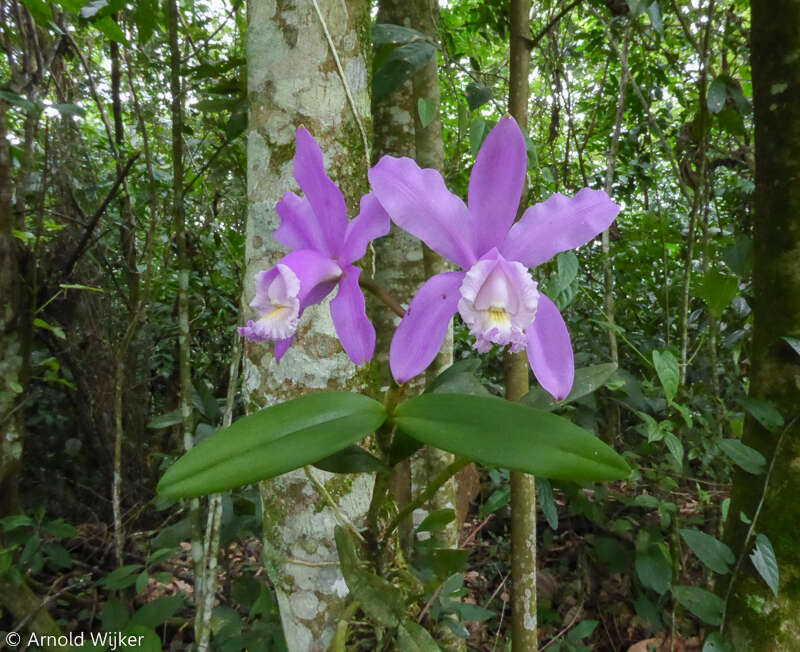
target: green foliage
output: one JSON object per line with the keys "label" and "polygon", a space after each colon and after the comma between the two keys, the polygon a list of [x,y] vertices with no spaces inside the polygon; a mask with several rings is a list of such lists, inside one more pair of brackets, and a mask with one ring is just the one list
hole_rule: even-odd
{"label": "green foliage", "polygon": [[266,408],[241,419],[191,450],[170,468],[159,483],[159,493],[175,497],[185,497],[213,493],[256,482],[322,459],[358,441],[381,425],[386,417],[383,407],[372,399],[348,392],[332,392],[311,395]]}
{"label": "green foliage", "polygon": [[[396,408],[391,420],[402,431],[414,438],[437,447],[487,464],[547,477],[577,480],[608,480],[624,478],[630,471],[623,459],[596,437],[566,420],[551,414],[495,398],[431,393],[410,399]],[[486,437],[486,432],[499,431],[503,433],[503,446],[499,447]]]}

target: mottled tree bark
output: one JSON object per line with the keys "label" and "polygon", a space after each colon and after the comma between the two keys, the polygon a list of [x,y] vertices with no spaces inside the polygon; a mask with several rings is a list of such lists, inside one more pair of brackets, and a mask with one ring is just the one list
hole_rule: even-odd
{"label": "mottled tree bark", "polygon": [[[369,4],[361,0],[293,3],[288,0],[256,0],[248,4],[248,85],[250,100],[250,130],[248,136],[248,214],[246,248],[246,271],[243,301],[247,305],[254,296],[253,274],[274,265],[286,251],[271,236],[279,222],[274,206],[287,190],[299,191],[293,175],[296,127],[306,126],[323,149],[327,173],[341,188],[353,217],[357,213],[359,198],[367,191],[366,162],[363,139],[325,32],[330,35],[361,122],[369,134],[370,113],[366,51],[369,43]],[[267,571],[276,588],[286,639],[291,652],[327,651],[343,611],[347,588],[338,567],[333,534],[336,516],[300,469],[261,486],[264,511],[264,559]],[[305,311],[295,341],[278,365],[269,346],[249,344],[244,358],[243,387],[250,411],[315,391],[365,388],[365,373],[357,369],[340,347],[326,301]],[[323,482],[346,516],[358,523],[368,508],[372,479],[368,476],[335,476],[314,469],[314,476]],[[245,308],[245,319],[255,316],[250,308]]]}
{"label": "mottled tree bark", "polygon": [[[423,259],[423,244],[416,238],[392,223],[389,235],[374,242],[376,266],[375,280],[406,306],[426,278]],[[383,155],[416,157],[415,118],[417,111],[412,82],[409,80],[383,98],[371,100],[374,119],[373,164]],[[381,384],[387,386],[392,382],[389,366],[389,350],[392,337],[401,318],[375,301],[376,306],[374,323],[377,336],[375,358]],[[411,460],[407,459],[395,466],[392,473],[391,490],[398,509],[405,507],[412,500]],[[412,26],[409,14],[409,3],[405,0],[379,0],[376,22]],[[412,546],[413,521],[405,520],[398,528],[401,548],[408,554]],[[412,381],[412,386],[421,389],[421,383]]]}
{"label": "mottled tree bark", "polygon": [[728,541],[738,553],[750,554],[754,540],[745,541],[749,526],[739,520],[740,511],[754,519],[760,502],[764,502],[752,529],[769,537],[774,548],[780,572],[779,595],[775,597],[746,558],[733,580],[726,617],[726,633],[736,651],[800,650],[800,549],[797,538],[800,508],[800,358],[781,337],[800,338],[800,29],[800,0],[752,0],[751,64],[754,91],[756,174],[754,217],[755,256],[753,306],[754,322],[751,364],[750,396],[772,402],[783,414],[787,426],[778,433],[769,432],[748,416],[745,424],[744,443],[761,451],[772,464],[768,478],[737,472],[726,531]]}

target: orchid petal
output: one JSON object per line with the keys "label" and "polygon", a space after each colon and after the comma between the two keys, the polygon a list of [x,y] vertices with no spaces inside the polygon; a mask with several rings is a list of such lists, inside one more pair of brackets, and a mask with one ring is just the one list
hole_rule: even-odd
{"label": "orchid petal", "polygon": [[294,163],[294,175],[315,213],[325,247],[322,251],[332,258],[336,257],[340,250],[347,225],[347,208],[341,191],[325,172],[322,151],[309,132],[301,126],[296,132],[296,153]]}
{"label": "orchid petal", "polygon": [[556,193],[546,200],[527,209],[518,223],[513,225],[499,251],[508,259],[520,261],[529,268],[547,261],[557,253],[575,248],[588,242],[611,225],[620,209],[605,192],[584,188],[572,198]]}
{"label": "orchid petal", "polygon": [[341,263],[348,264],[360,259],[365,255],[368,243],[389,233],[390,227],[390,220],[388,215],[372,192],[361,198],[359,215],[348,223],[344,239],[344,243],[340,252]]}
{"label": "orchid petal", "polygon": [[518,212],[520,199],[526,176],[527,158],[524,136],[513,117],[505,117],[500,120],[487,136],[479,152],[471,174],[468,192],[468,206],[474,221],[479,252],[482,254],[500,243],[508,232]]}
{"label": "orchid petal", "polygon": [[434,169],[421,169],[413,159],[384,156],[369,172],[368,176],[375,195],[391,218],[400,227],[422,240],[433,250],[464,268],[469,268],[478,258],[475,241],[473,220],[463,201],[448,190],[440,174]]}
{"label": "orchid petal", "polygon": [[333,253],[328,246],[324,238],[324,230],[308,199],[300,197],[294,193],[288,191],[276,205],[276,210],[281,220],[280,225],[273,234],[274,238],[289,249],[315,249],[333,258]]}
{"label": "orchid petal", "polygon": [[276,362],[280,362],[280,361],[283,356],[288,350],[293,342],[294,338],[294,334],[292,337],[280,340],[275,341],[274,350],[274,354]]}
{"label": "orchid petal", "polygon": [[284,265],[291,269],[300,281],[300,286],[298,296],[301,314],[306,307],[320,302],[331,292],[342,275],[342,270],[334,261],[315,250],[307,249],[302,249],[288,253],[277,264]]}
{"label": "orchid petal", "polygon": [[338,285],[339,289],[336,296],[332,301],[330,305],[331,314],[338,337],[346,353],[356,365],[363,365],[371,359],[375,348],[376,334],[374,327],[367,317],[365,307],[365,299],[358,282],[361,270],[351,265],[345,268],[344,275]]}
{"label": "orchid petal", "polygon": [[390,366],[393,376],[398,383],[402,384],[423,371],[433,360],[441,348],[448,329],[450,320],[457,310],[458,302],[461,296],[459,289],[466,274],[465,272],[449,272],[433,276],[423,285],[411,301],[406,313],[394,334],[390,348]]}
{"label": "orchid petal", "polygon": [[568,329],[556,305],[546,295],[540,294],[535,319],[526,332],[527,338],[527,350],[529,362],[535,376],[543,388],[557,400],[562,400],[570,393],[574,378],[574,356]]}

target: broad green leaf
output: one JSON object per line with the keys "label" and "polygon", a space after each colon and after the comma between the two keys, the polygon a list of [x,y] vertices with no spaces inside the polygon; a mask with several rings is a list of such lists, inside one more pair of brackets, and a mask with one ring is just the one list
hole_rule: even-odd
{"label": "broad green leaf", "polygon": [[468,394],[483,396],[491,396],[490,392],[485,388],[476,375],[477,370],[480,366],[480,360],[476,358],[469,358],[455,363],[438,375],[426,389],[426,392]]}
{"label": "broad green leaf", "polygon": [[485,517],[488,514],[496,511],[509,504],[511,498],[510,489],[510,485],[507,485],[493,492],[486,501],[482,503],[479,510],[479,514],[481,518]]}
{"label": "broad green leaf", "polygon": [[61,518],[43,524],[42,529],[49,534],[57,538],[68,538],[77,536],[77,531],[75,527],[65,521]]}
{"label": "broad green leaf", "polygon": [[176,595],[160,597],[145,604],[135,612],[130,621],[130,625],[141,625],[152,628],[155,628],[164,623],[182,608],[183,604],[183,598],[181,594]]}
{"label": "broad green leaf", "polygon": [[492,97],[492,89],[488,87],[480,85],[474,82],[470,82],[466,87],[465,92],[466,98],[469,108],[473,111],[489,101]]}
{"label": "broad green leaf", "polygon": [[698,288],[698,294],[705,301],[713,315],[720,318],[738,292],[738,279],[733,276],[725,274],[713,269],[707,272]]}
{"label": "broad green leaf", "polygon": [[455,520],[455,513],[453,509],[445,509],[435,510],[426,517],[423,520],[417,528],[417,532],[435,532],[443,530],[448,524]]}
{"label": "broad green leaf", "polygon": [[658,0],[654,0],[648,7],[648,14],[653,28],[660,36],[664,37],[664,26]]}
{"label": "broad green leaf", "polygon": [[137,577],[135,585],[135,592],[137,596],[142,594],[146,589],[148,585],[150,577],[149,573],[145,570],[140,573]]}
{"label": "broad green leaf", "polygon": [[725,103],[727,96],[727,85],[724,78],[720,76],[714,79],[708,87],[707,96],[707,106],[710,112],[713,114],[719,113],[725,105]]}
{"label": "broad green leaf", "polygon": [[219,492],[272,477],[317,461],[358,441],[381,425],[386,417],[383,406],[373,399],[351,392],[327,392],[306,396],[263,409],[241,419],[202,442],[179,459],[164,475],[158,485],[159,493],[174,497],[190,497]]}
{"label": "broad green leaf", "polygon": [[53,105],[53,108],[63,115],[78,116],[83,117],[86,113],[85,109],[76,104],[66,103],[68,104],[57,104]]}
{"label": "broad green leaf", "polygon": [[681,466],[683,462],[684,452],[684,448],[682,443],[677,436],[670,432],[664,434],[664,442],[678,465]]}
{"label": "broad green leaf", "polygon": [[707,566],[713,571],[720,574],[727,574],[730,570],[730,566],[735,563],[735,556],[728,546],[714,537],[694,528],[685,528],[680,530],[680,535],[695,555]]}
{"label": "broad green leaf", "polygon": [[[399,405],[391,419],[399,429],[417,440],[486,464],[534,474],[542,477],[582,481],[600,481],[626,478],[630,470],[624,459],[591,433],[560,417],[515,403],[492,397],[432,393],[413,398]],[[502,433],[502,437],[491,437],[490,433]]]}
{"label": "broad green leaf", "polygon": [[558,530],[558,513],[551,484],[549,480],[545,478],[539,477],[535,479],[535,485],[537,501],[541,508],[551,529]]}
{"label": "broad green leaf", "polygon": [[758,534],[756,540],[755,548],[750,557],[756,569],[777,598],[778,595],[779,585],[779,570],[777,560],[771,543],[768,537],[763,534]]}
{"label": "broad green leaf", "polygon": [[162,652],[161,638],[154,630],[141,624],[132,623],[124,629],[122,633],[124,637],[135,637],[137,652]]}
{"label": "broad green leaf", "polygon": [[646,11],[650,3],[645,0],[627,0],[628,6],[633,17],[637,17]]}
{"label": "broad green leaf", "polygon": [[90,23],[95,27],[107,38],[113,41],[126,43],[127,41],[121,28],[111,16],[106,16]]}
{"label": "broad green leaf", "polygon": [[738,400],[745,410],[765,428],[768,430],[774,431],[784,425],[784,421],[783,417],[773,404],[757,398],[748,397]]}
{"label": "broad green leaf", "polygon": [[470,148],[472,155],[476,157],[485,137],[489,133],[490,128],[484,119],[478,118],[471,123],[470,130]]}
{"label": "broad green leaf", "polygon": [[579,269],[579,263],[576,254],[571,251],[558,253],[556,260],[558,269],[548,284],[548,295],[551,296],[557,295],[565,290],[572,284],[576,277]]}
{"label": "broad green leaf", "polygon": [[629,568],[631,564],[632,558],[630,546],[615,538],[599,536],[594,536],[591,542],[596,556],[599,563],[606,567],[613,573],[622,572]]}
{"label": "broad green leaf", "polygon": [[724,608],[724,601],[718,596],[704,589],[691,586],[672,586],[672,594],[679,604],[693,613],[703,621],[711,625],[720,625],[722,615]]}
{"label": "broad green leaf", "polygon": [[562,405],[570,403],[597,390],[607,382],[617,369],[617,365],[613,363],[604,363],[574,370],[575,376],[572,389],[567,397],[562,401],[556,401],[551,395],[538,386],[521,398],[520,402],[535,408],[546,411],[551,411]]}
{"label": "broad green leaf", "polygon": [[335,537],[342,573],[353,598],[359,601],[364,611],[379,624],[388,627],[396,627],[405,613],[405,604],[402,592],[385,579],[363,569],[359,565],[354,543],[349,533],[339,526],[335,527]]}
{"label": "broad green leaf", "polygon": [[152,36],[159,21],[159,4],[158,0],[138,0],[133,15],[133,21],[136,26],[137,34],[137,41],[142,45],[146,44]]}
{"label": "broad green leaf", "polygon": [[108,599],[100,613],[103,630],[107,632],[121,631],[129,621],[129,613],[127,607],[118,598],[112,597]]}
{"label": "broad green leaf", "polygon": [[0,525],[5,532],[8,533],[18,528],[33,526],[34,522],[29,516],[20,514],[21,515],[12,515],[0,519]]}
{"label": "broad green leaf", "polygon": [[140,564],[123,565],[107,575],[99,582],[109,590],[119,590],[135,584],[136,580],[136,576],[143,566]]}
{"label": "broad green leaf", "polygon": [[436,53],[436,47],[426,40],[416,40],[394,48],[373,76],[373,98],[379,99],[383,98],[401,85],[428,62]]}
{"label": "broad green leaf", "polygon": [[434,120],[438,113],[436,104],[428,99],[420,97],[418,100],[418,111],[422,127],[427,128]]}
{"label": "broad green leaf", "polygon": [[441,652],[441,649],[427,630],[417,623],[411,620],[405,619],[400,625],[396,642],[398,652]]}
{"label": "broad green leaf", "polygon": [[36,110],[36,105],[21,95],[12,91],[6,90],[0,90],[0,99],[6,100],[8,102],[23,109],[27,112],[32,112]]}
{"label": "broad green leaf", "polygon": [[723,253],[723,259],[726,264],[733,272],[739,276],[746,276],[752,271],[754,260],[754,246],[752,238],[745,236],[740,236],[735,243],[726,249]]}
{"label": "broad green leaf", "polygon": [[21,0],[23,5],[24,5],[39,26],[47,29],[53,18],[52,12],[50,8],[49,3],[44,0]]}
{"label": "broad green leaf", "polygon": [[638,578],[644,586],[651,589],[660,595],[666,592],[670,585],[672,574],[672,569],[669,561],[665,556],[661,547],[657,545],[651,545],[647,549],[637,552],[635,562],[635,566]]}
{"label": "broad green leaf", "polygon": [[567,638],[572,641],[575,642],[591,635],[595,630],[600,621],[594,620],[586,620],[581,622],[568,632]]}
{"label": "broad green leaf", "polygon": [[66,10],[75,14],[79,14],[81,9],[84,4],[84,0],[58,0],[58,4]]}
{"label": "broad green leaf", "polygon": [[720,447],[729,458],[746,472],[757,475],[762,474],[766,468],[766,459],[760,452],[744,444],[737,439],[729,438],[725,438],[719,441]]}
{"label": "broad green leaf", "polygon": [[44,320],[36,317],[33,321],[33,325],[37,327],[49,330],[57,337],[60,339],[66,339],[66,336],[62,328],[56,325],[52,325]]}
{"label": "broad green leaf", "polygon": [[483,622],[497,615],[492,611],[481,607],[477,605],[464,602],[452,602],[451,604],[454,611],[456,611],[463,621],[469,621]]}
{"label": "broad green leaf", "polygon": [[679,367],[678,362],[674,355],[671,351],[667,350],[663,352],[654,349],[652,356],[655,368],[660,381],[664,389],[667,400],[670,403],[676,396],[679,384]]}
{"label": "broad green leaf", "polygon": [[357,445],[351,445],[341,450],[314,463],[313,466],[326,471],[334,473],[388,472],[390,469],[376,457]]}

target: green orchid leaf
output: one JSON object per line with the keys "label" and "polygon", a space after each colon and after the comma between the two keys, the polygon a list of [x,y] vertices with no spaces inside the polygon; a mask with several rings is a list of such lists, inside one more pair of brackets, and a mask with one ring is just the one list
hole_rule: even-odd
{"label": "green orchid leaf", "polygon": [[431,393],[410,399],[397,407],[391,419],[399,430],[420,441],[491,466],[497,466],[550,478],[580,481],[604,481],[626,478],[630,470],[624,459],[591,433],[558,416],[494,397]]}
{"label": "green orchid leaf", "polygon": [[263,480],[320,460],[355,443],[380,426],[386,418],[385,410],[380,403],[362,395],[348,392],[327,392],[306,396],[260,410],[217,432],[181,457],[163,476],[158,486],[159,493],[173,497],[190,497],[218,492]]}

